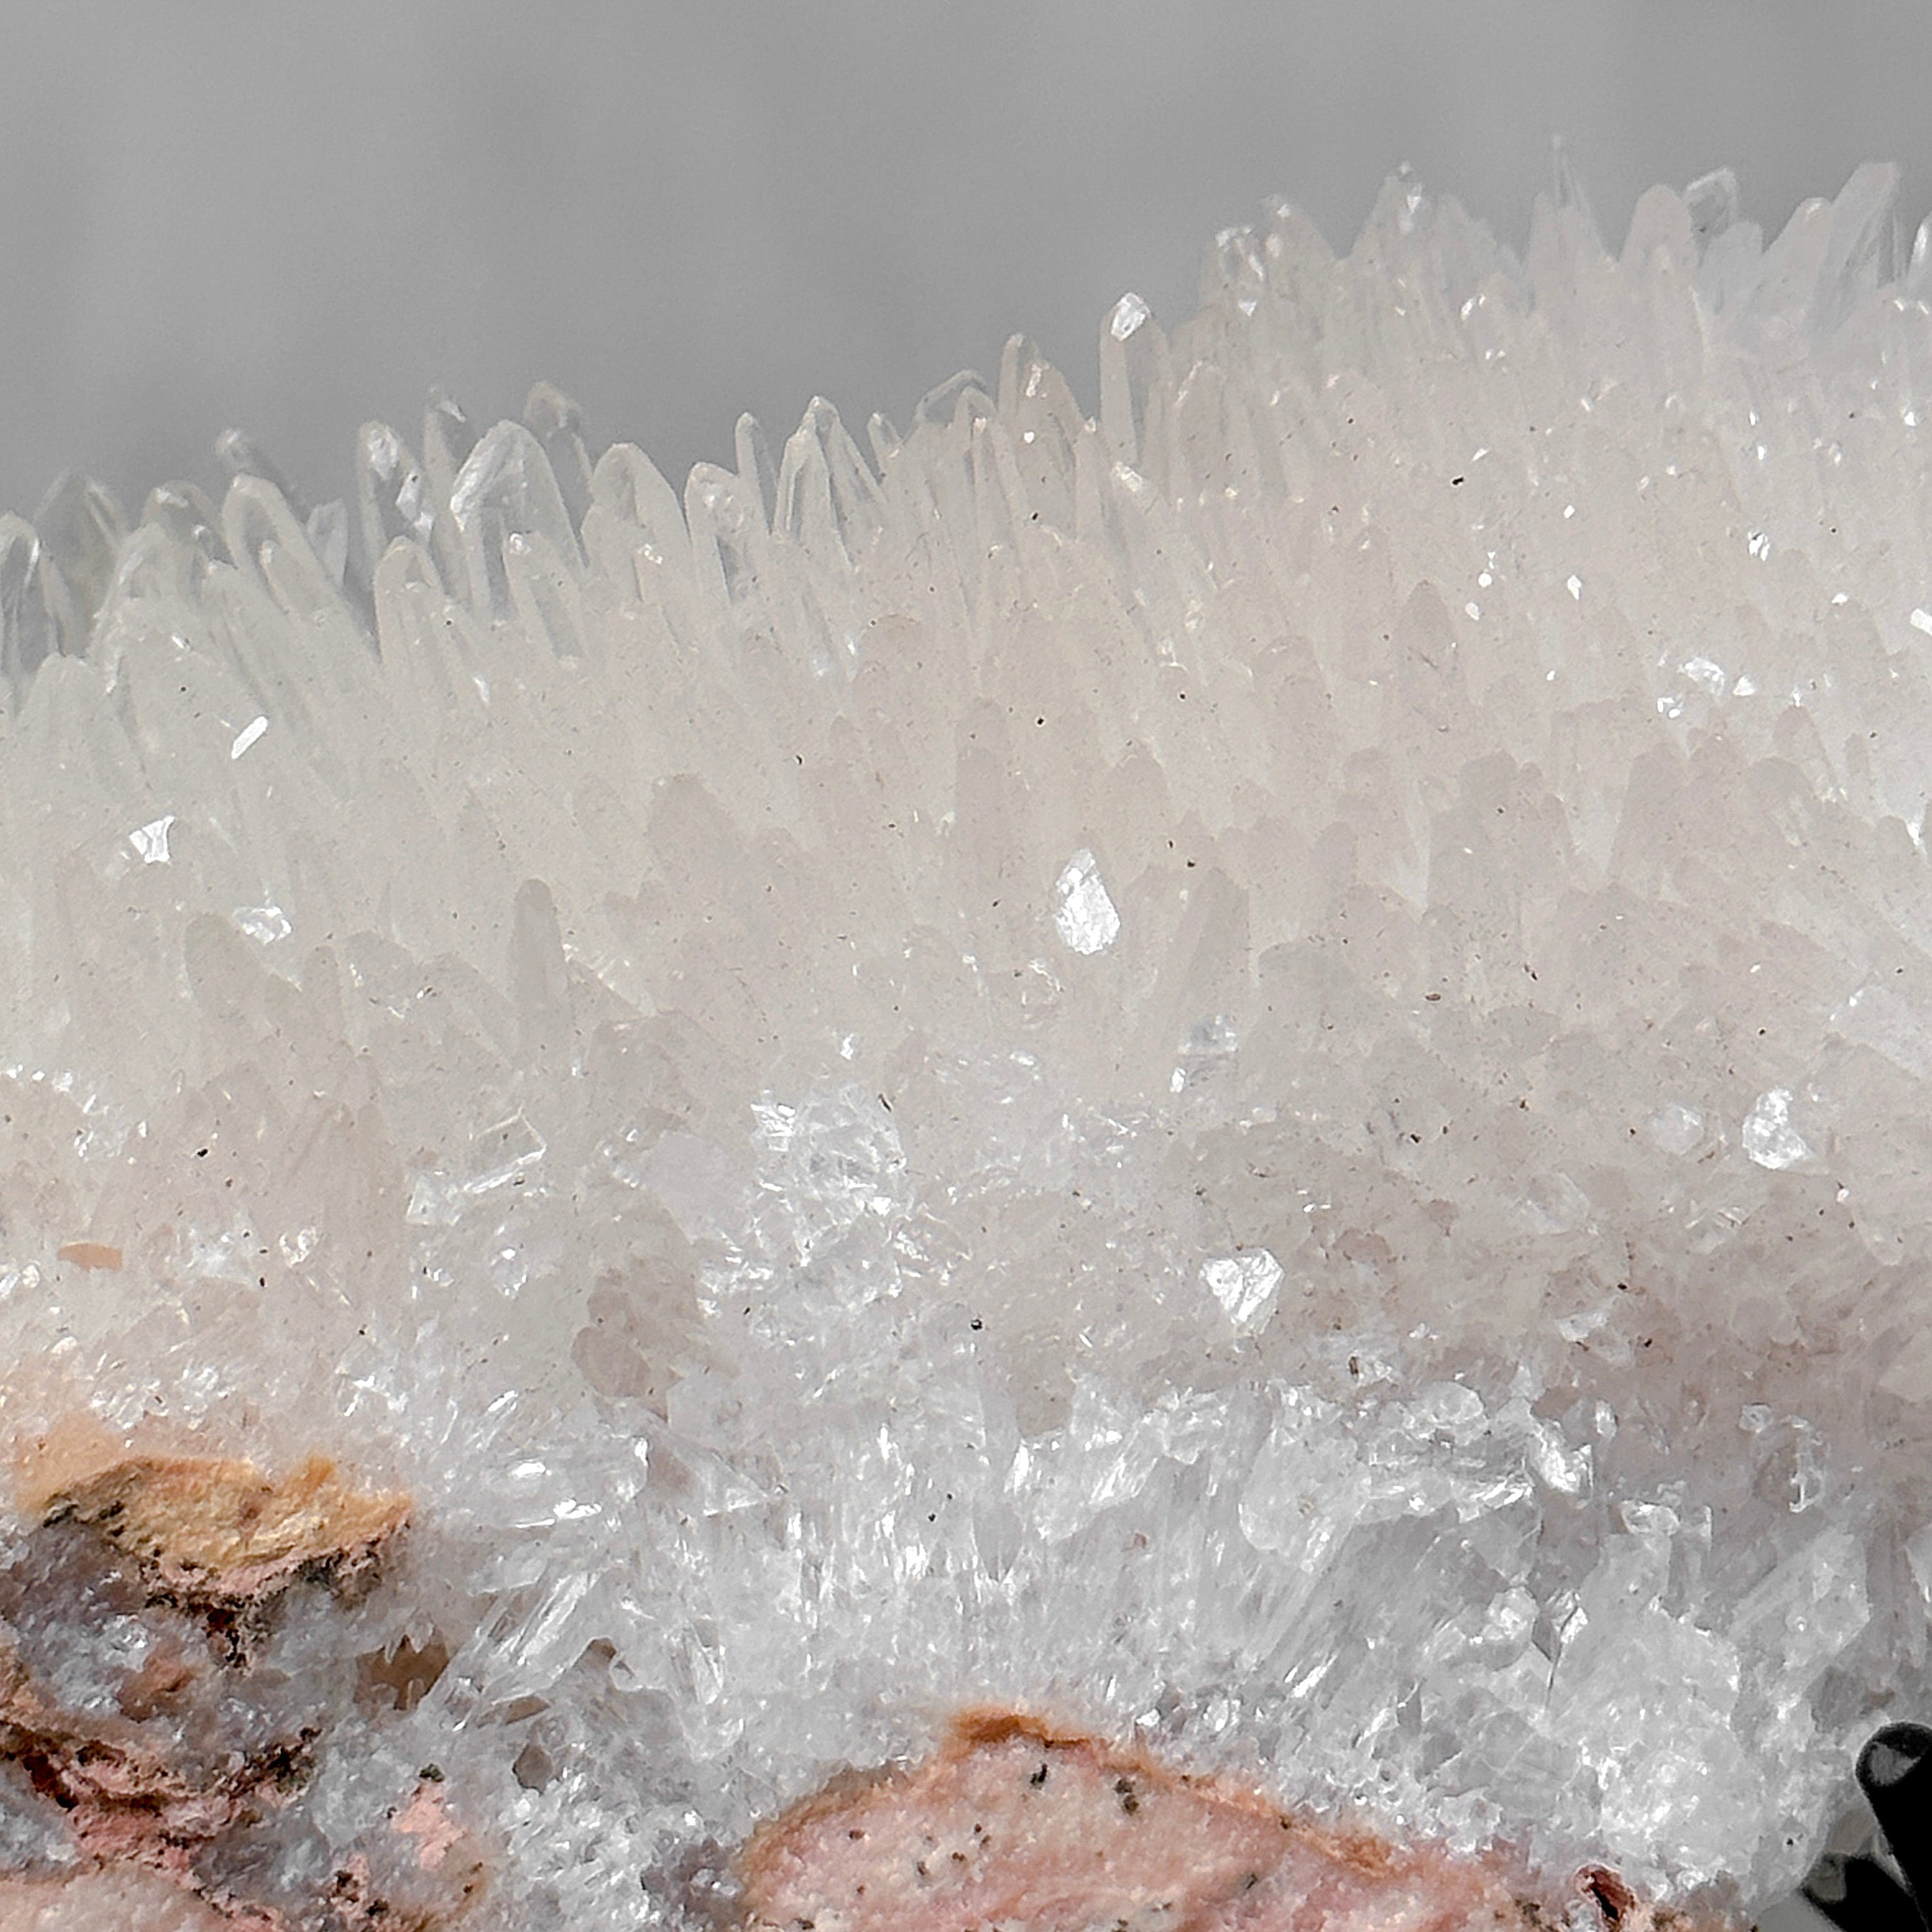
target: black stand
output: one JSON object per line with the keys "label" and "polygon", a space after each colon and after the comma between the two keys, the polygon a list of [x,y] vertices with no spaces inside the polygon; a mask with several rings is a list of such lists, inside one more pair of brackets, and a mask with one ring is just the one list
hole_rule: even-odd
{"label": "black stand", "polygon": [[1843,1932],[1932,1932],[1932,1729],[1916,1724],[1896,1724],[1881,1729],[1868,1742],[1858,1760],[1857,1779],[1905,1883],[1902,1887],[1884,1867],[1870,1858],[1828,1856],[1820,1862],[1803,1887],[1805,1898]]}

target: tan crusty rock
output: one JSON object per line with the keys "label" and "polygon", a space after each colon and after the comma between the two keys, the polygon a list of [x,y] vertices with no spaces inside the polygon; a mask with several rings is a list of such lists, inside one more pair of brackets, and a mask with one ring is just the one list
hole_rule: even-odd
{"label": "tan crusty rock", "polygon": [[381,1549],[408,1520],[410,1499],[400,1492],[360,1490],[345,1480],[327,1457],[312,1456],[283,1477],[271,1477],[248,1461],[217,1458],[121,1453],[101,1461],[55,1452],[22,1473],[21,1501],[44,1522],[70,1518],[84,1524],[142,1564],[157,1591],[189,1606],[206,1608],[263,1604],[304,1578],[342,1589],[369,1571]]}

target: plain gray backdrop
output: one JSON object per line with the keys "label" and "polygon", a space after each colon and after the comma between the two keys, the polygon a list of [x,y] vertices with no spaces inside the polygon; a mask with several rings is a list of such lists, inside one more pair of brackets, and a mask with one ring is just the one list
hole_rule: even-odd
{"label": "plain gray backdrop", "polygon": [[1301,203],[1338,248],[1352,240],[1387,172],[1405,161],[1519,244],[1560,134],[1613,242],[1644,187],[1734,164],[1749,214],[1772,226],[1869,157],[1900,161],[1911,219],[1932,195],[1932,6],[1922,0],[342,0],[305,6],[207,0],[0,0],[0,506],[29,510],[60,469],[89,469],[130,500],[169,476],[217,480],[210,444],[226,425],[246,427],[312,497],[344,492],[357,425],[381,416],[414,439],[426,389],[440,381],[477,417],[513,413],[539,376],[577,395],[597,437],[641,441],[676,481],[696,459],[728,459],[737,412],[753,410],[781,437],[820,392],[856,428],[875,408],[902,419],[921,393],[962,365],[991,369],[1009,332],[1033,333],[1092,406],[1095,334],[1114,297],[1134,288],[1170,322],[1189,311],[1204,243],[1276,193]]}

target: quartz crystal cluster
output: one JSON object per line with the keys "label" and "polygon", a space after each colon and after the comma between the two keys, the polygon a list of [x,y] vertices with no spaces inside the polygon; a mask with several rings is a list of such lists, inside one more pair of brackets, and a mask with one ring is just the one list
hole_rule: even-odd
{"label": "quartz crystal cluster", "polygon": [[1095,414],[1026,341],[857,441],[822,403],[775,453],[747,419],[734,470],[700,465],[679,495],[635,447],[595,452],[555,391],[482,433],[439,398],[421,434],[362,431],[355,502],[309,507],[239,437],[225,500],[164,487],[135,519],[78,480],[0,528],[0,1922],[296,1927],[669,1927],[748,1910],[734,1848],[841,1768],[916,1757],[965,1707],[998,1704],[1163,1763],[1435,1856],[1505,1857],[1560,1900],[1583,1869],[1662,1907],[1754,1909],[1794,1881],[1825,1839],[1858,1741],[1932,1696],[1932,259],[1898,241],[1892,172],[1868,168],[1765,244],[1724,175],[1643,198],[1619,251],[1560,182],[1519,259],[1456,206],[1397,177],[1344,259],[1288,206],[1214,244],[1199,314],[1168,332],[1131,296],[1103,323]]}

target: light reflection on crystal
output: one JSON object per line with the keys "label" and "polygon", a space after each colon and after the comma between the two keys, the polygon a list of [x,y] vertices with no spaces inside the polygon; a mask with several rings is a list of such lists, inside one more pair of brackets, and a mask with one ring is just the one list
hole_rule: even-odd
{"label": "light reflection on crystal", "polygon": [[128,841],[146,864],[165,864],[170,863],[169,835],[176,816],[169,813],[138,827],[127,834]]}
{"label": "light reflection on crystal", "polygon": [[1268,1250],[1261,1249],[1249,1253],[1215,1258],[1202,1264],[1202,1278],[1221,1305],[1237,1333],[1248,1333],[1263,1325],[1271,1312],[1284,1274],[1280,1264]]}
{"label": "light reflection on crystal", "polygon": [[1061,872],[1054,887],[1054,925],[1063,943],[1073,951],[1087,956],[1105,951],[1117,939],[1121,928],[1120,917],[1101,877],[1095,857],[1085,849],[1076,853]]}
{"label": "light reflection on crystal", "polygon": [[1792,1167],[1812,1158],[1813,1148],[1791,1124],[1792,1093],[1789,1089],[1776,1088],[1760,1095],[1744,1121],[1741,1138],[1745,1153],[1759,1166],[1775,1170]]}

